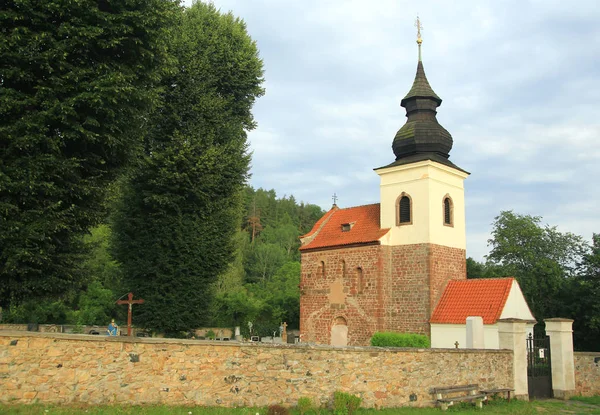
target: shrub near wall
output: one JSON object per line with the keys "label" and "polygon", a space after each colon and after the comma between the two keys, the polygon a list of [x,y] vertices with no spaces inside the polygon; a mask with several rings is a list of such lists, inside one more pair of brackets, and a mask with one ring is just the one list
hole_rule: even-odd
{"label": "shrub near wall", "polygon": [[373,335],[371,339],[371,345],[381,347],[405,347],[430,348],[430,341],[428,337],[424,335],[404,333],[386,332],[378,332]]}

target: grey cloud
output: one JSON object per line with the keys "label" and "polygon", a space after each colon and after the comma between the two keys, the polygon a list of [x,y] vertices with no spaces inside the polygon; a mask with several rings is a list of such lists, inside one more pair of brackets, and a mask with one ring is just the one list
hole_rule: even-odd
{"label": "grey cloud", "polygon": [[254,107],[259,129],[249,133],[253,158],[251,185],[265,187],[329,209],[334,191],[343,207],[379,201],[378,176],[371,170],[393,161],[392,139],[406,119],[398,104],[413,82],[417,60],[414,20],[418,11],[423,21],[423,53],[425,68],[430,84],[443,100],[437,119],[455,138],[450,160],[473,174],[466,181],[468,255],[481,259],[486,252],[491,222],[501,210],[544,216],[544,221],[590,238],[593,231],[600,232],[600,220],[593,207],[600,205],[599,187],[600,127],[597,112],[600,89],[600,26],[600,9],[595,1],[579,1],[576,7],[562,1],[421,1],[418,5],[408,1],[343,1],[215,0],[215,5],[245,19],[264,59],[267,94]]}

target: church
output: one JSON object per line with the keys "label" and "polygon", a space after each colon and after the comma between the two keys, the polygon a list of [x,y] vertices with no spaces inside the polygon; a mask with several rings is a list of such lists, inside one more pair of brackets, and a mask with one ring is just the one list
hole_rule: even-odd
{"label": "church", "polygon": [[301,240],[300,329],[302,342],[337,345],[368,345],[374,332],[387,331],[431,335],[430,318],[450,280],[466,280],[466,245],[464,181],[470,174],[448,159],[453,143],[452,135],[437,122],[436,114],[442,100],[434,91],[428,82],[421,57],[421,38],[419,32],[417,41],[419,53],[416,75],[412,86],[401,102],[406,111],[407,120],[394,137],[392,147],[395,158],[390,164],[374,169],[380,178],[380,202],[373,204],[346,208],[332,207]]}

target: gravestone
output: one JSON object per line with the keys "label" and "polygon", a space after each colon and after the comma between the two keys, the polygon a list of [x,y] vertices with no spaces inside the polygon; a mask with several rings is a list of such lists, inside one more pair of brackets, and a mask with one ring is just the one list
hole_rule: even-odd
{"label": "gravestone", "polygon": [[484,338],[484,326],[482,317],[478,316],[471,316],[466,318],[466,348],[485,349]]}

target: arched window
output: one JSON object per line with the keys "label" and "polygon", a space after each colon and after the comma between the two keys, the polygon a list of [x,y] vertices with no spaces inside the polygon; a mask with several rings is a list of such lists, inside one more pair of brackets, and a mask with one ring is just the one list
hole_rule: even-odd
{"label": "arched window", "polygon": [[323,278],[325,277],[325,265],[324,261],[320,261],[318,273],[319,276]]}
{"label": "arched window", "polygon": [[412,224],[412,201],[410,196],[404,192],[397,198],[396,204],[396,222],[398,226],[403,225],[408,225]]}
{"label": "arched window", "polygon": [[446,226],[453,226],[453,202],[450,196],[447,194],[443,199],[443,224]]}
{"label": "arched window", "polygon": [[341,260],[341,264],[342,278],[345,278],[346,276],[346,264],[344,260]]}

